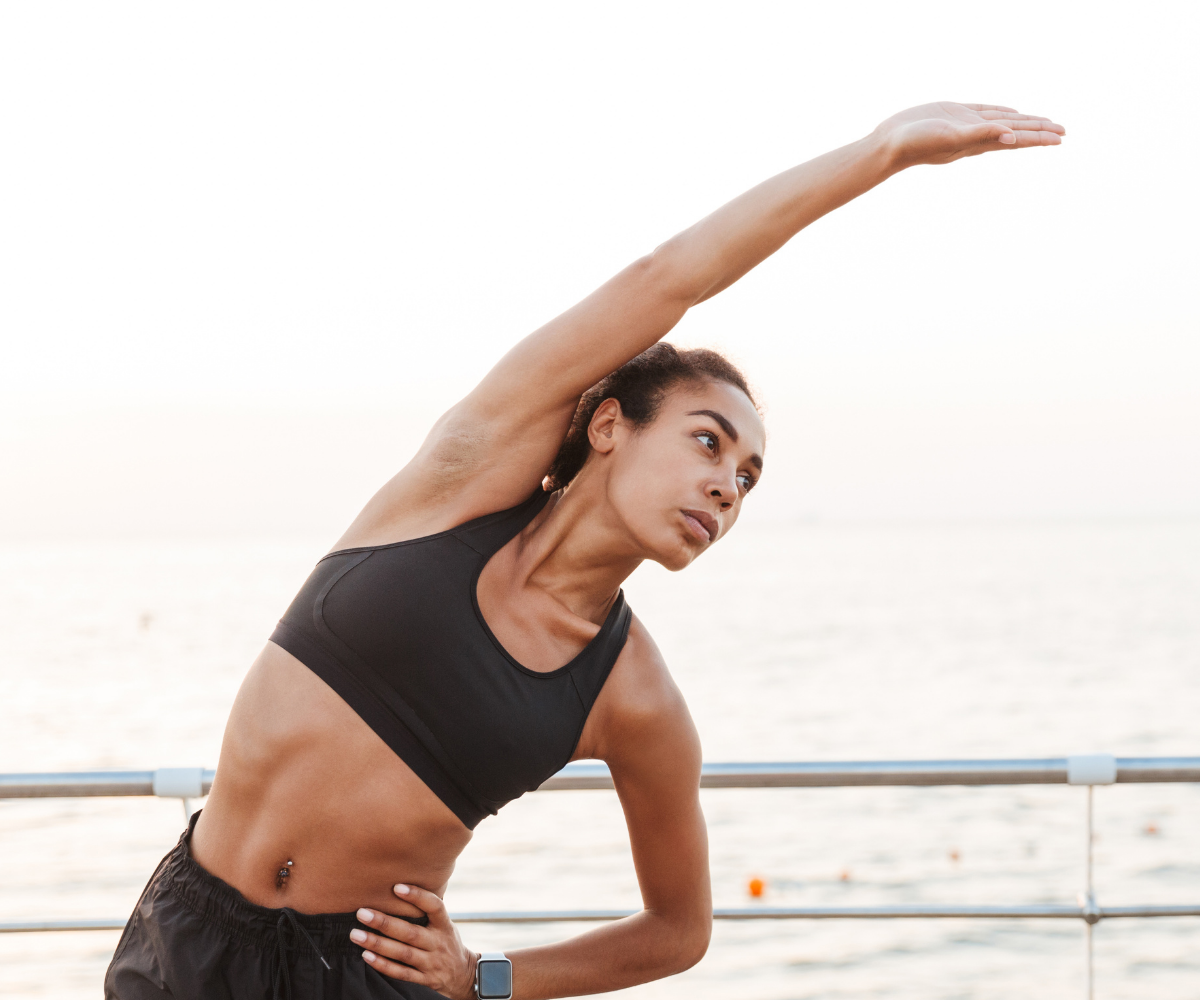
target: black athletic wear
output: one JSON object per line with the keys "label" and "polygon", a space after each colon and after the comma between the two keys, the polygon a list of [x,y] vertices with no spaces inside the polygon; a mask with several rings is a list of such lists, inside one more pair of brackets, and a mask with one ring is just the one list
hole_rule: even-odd
{"label": "black athletic wear", "polygon": [[522,504],[430,536],[397,543],[337,551],[321,559],[270,639],[299,659],[334,689],[470,829],[508,802],[537,787],[569,761],[594,702],[626,640],[632,613],[620,592],[599,632],[571,662],[556,670],[541,673],[522,666],[506,652],[481,617],[475,587],[487,560],[529,523],[550,497],[540,490]]}
{"label": "black athletic wear", "polygon": [[386,978],[361,959],[363,949],[353,944],[348,937],[351,928],[362,927],[353,913],[305,915],[290,909],[271,909],[251,904],[232,887],[202,869],[191,857],[188,845],[198,812],[174,849],[163,859],[141,896],[121,938],[104,980],[104,1000],[253,1000],[331,997],[347,1000],[443,1000],[440,994],[424,986]]}

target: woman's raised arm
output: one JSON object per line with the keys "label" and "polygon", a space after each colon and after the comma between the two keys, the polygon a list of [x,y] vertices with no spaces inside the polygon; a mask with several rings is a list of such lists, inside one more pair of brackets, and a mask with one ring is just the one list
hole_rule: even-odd
{"label": "woman's raised arm", "polygon": [[866,137],[782,173],[749,190],[626,268],[583,300],[515,345],[468,396],[443,415],[409,468],[393,481],[394,494],[411,504],[407,473],[417,477],[434,503],[455,508],[454,516],[471,516],[519,502],[539,484],[566,433],[581,394],[594,383],[668,334],[690,307],[720,292],[784,245],[804,227],[910,165],[940,163],[995,150],[1058,144],[1065,130],[1047,119],[999,106],[942,102],[914,108],[889,118]]}

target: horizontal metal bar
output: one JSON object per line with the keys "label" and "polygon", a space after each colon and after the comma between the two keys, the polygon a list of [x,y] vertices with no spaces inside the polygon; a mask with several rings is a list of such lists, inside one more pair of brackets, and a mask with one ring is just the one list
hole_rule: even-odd
{"label": "horizontal metal bar", "polygon": [[43,932],[113,930],[123,930],[126,925],[126,920],[110,919],[78,919],[74,920],[39,921],[0,923],[0,933]]}
{"label": "horizontal metal bar", "polygon": [[[1035,905],[1008,906],[930,906],[916,905],[826,908],[820,907],[761,907],[716,909],[712,915],[719,920],[806,919],[950,919],[959,918],[1000,919],[1086,919],[1081,906]],[[622,910],[485,911],[450,914],[455,923],[516,923],[595,922],[616,920],[633,915],[636,911]],[[0,923],[0,933],[108,930],[122,930],[127,922],[117,919],[97,919]],[[1104,907],[1100,909],[1100,919],[1200,916],[1200,904],[1188,905]]]}
{"label": "horizontal metal bar", "polygon": [[1188,904],[1179,905],[1103,907],[1099,909],[1100,917],[1104,919],[1121,918],[1176,917],[1181,916],[1200,916],[1200,905]]}
{"label": "horizontal metal bar", "polygon": [[1200,782],[1200,758],[1190,757],[1150,757],[1148,758],[1117,758],[1117,773],[1116,782],[1121,783],[1136,783],[1140,782],[1161,783],[1177,782],[1181,783]]}
{"label": "horizontal metal bar", "polygon": [[[1038,759],[853,762],[709,763],[702,766],[701,787],[711,788],[1061,784],[1067,782],[1067,758]],[[154,794],[154,771],[95,771],[91,772],[0,774],[0,798],[111,796],[146,796]],[[1200,757],[1164,757],[1160,758],[1117,758],[1117,783],[1200,782]],[[614,785],[606,764],[595,762],[578,762],[569,765],[541,785],[539,790],[611,789]],[[203,771],[202,789],[205,794],[210,790],[215,772]]]}
{"label": "horizontal metal bar", "polygon": [[[1044,905],[1000,907],[992,906],[943,906],[937,907],[913,905],[908,906],[835,908],[821,907],[760,907],[715,909],[713,915],[716,920],[812,919],[943,918],[961,917],[1028,918],[1083,918],[1081,907]],[[452,915],[456,923],[484,922],[568,922],[614,920],[632,915],[633,911],[578,910],[574,911],[486,912]]]}
{"label": "horizontal metal bar", "polygon": [[762,764],[713,764],[705,767],[701,781],[702,787],[718,788],[735,787],[789,787],[904,786],[1018,784],[1066,782],[1066,759],[965,761],[943,760],[934,761],[834,762]]}
{"label": "horizontal metal bar", "polygon": [[[953,760],[854,762],[709,763],[702,765],[701,788],[896,786],[1051,784],[1068,783],[1068,760],[1064,758],[993,760]],[[1117,782],[1200,782],[1200,757],[1168,757],[1160,758],[1117,758]],[[569,765],[542,784],[538,790],[575,790],[613,788],[607,766],[598,762],[578,762]]]}
{"label": "horizontal metal bar", "polygon": [[0,798],[71,797],[94,796],[153,795],[153,771],[120,771],[104,772],[85,772],[0,774]]}
{"label": "horizontal metal bar", "polygon": [[[1008,906],[933,906],[911,905],[847,908],[755,908],[715,911],[713,916],[718,919],[885,919],[908,918],[938,919],[945,918],[1087,919],[1083,907],[1033,904]],[[1100,918],[1200,916],[1200,904],[1184,906],[1160,906],[1108,907],[1100,908]]]}
{"label": "horizontal metal bar", "polygon": [[[0,798],[90,797],[95,796],[154,796],[155,771],[89,771],[80,772],[0,774]],[[202,782],[202,795],[210,791],[215,774],[214,770],[204,770]]]}

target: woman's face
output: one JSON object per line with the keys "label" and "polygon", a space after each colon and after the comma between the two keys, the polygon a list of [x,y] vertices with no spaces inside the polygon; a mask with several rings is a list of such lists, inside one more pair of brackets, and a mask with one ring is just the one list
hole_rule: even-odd
{"label": "woman's face", "polygon": [[588,429],[592,444],[606,470],[605,483],[610,505],[643,554],[673,571],[681,569],[728,532],[738,518],[745,497],[761,476],[766,435],[760,416],[745,393],[724,381],[685,385],[667,395],[654,421],[638,429],[621,418],[615,400],[604,401]]}

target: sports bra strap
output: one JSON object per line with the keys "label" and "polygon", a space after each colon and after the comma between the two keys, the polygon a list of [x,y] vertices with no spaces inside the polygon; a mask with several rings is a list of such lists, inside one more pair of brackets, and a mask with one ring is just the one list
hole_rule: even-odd
{"label": "sports bra strap", "polygon": [[474,519],[451,531],[453,535],[487,559],[493,555],[527,526],[543,509],[551,495],[539,488],[527,500],[510,509]]}

